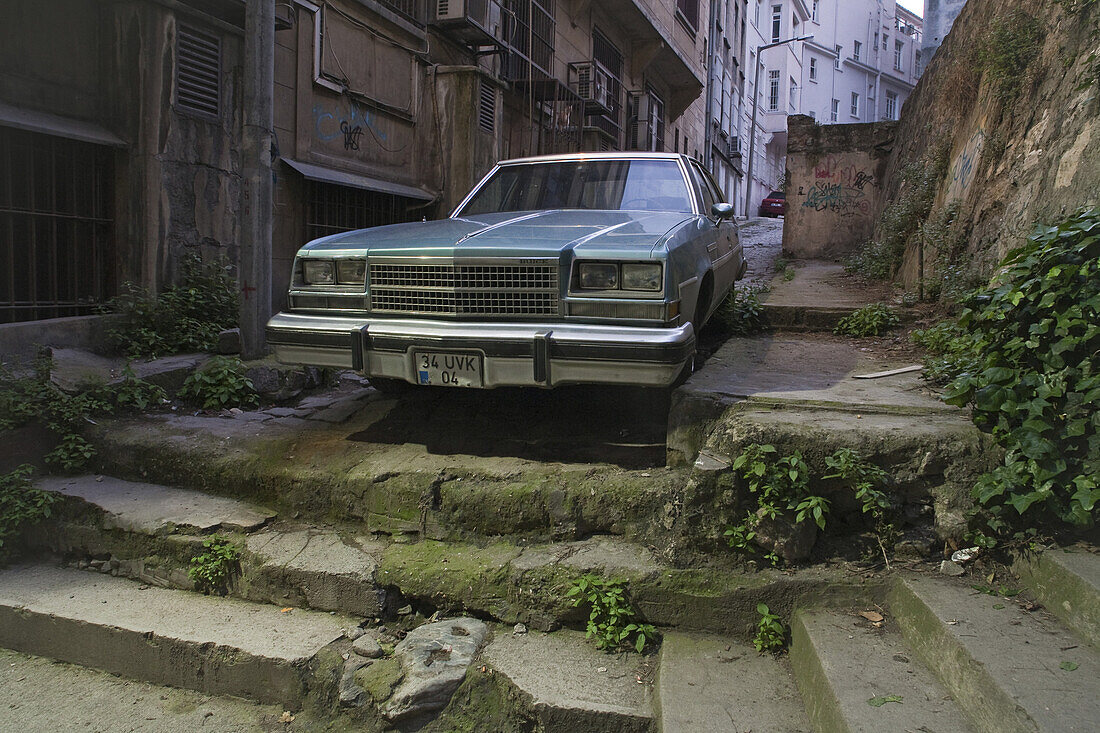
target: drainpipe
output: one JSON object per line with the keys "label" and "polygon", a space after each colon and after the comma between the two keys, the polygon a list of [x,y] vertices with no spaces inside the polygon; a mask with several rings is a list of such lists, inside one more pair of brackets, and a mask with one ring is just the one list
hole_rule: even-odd
{"label": "drainpipe", "polygon": [[714,74],[715,70],[715,51],[717,27],[717,10],[718,0],[710,0],[709,6],[710,10],[708,18],[709,25],[708,33],[707,77],[706,88],[704,142],[704,165],[708,171],[712,171],[713,149],[713,100],[715,88]]}
{"label": "drainpipe", "polygon": [[271,290],[273,193],[272,158],[275,9],[275,0],[247,0],[244,43],[241,224],[239,254],[239,279],[241,290],[240,324],[242,357],[246,359],[260,358],[265,352],[265,326],[271,315]]}

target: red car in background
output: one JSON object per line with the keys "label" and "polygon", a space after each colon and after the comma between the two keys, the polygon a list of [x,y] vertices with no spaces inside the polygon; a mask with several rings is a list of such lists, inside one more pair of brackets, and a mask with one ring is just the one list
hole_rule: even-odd
{"label": "red car in background", "polygon": [[781,191],[772,191],[763,199],[759,207],[759,216],[764,217],[778,217],[785,214],[785,194]]}

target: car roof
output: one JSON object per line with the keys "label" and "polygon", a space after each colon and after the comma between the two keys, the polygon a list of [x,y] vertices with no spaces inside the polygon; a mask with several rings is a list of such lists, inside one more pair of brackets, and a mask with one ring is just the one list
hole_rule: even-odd
{"label": "car roof", "polygon": [[623,152],[601,152],[593,151],[589,152],[534,156],[510,159],[499,161],[497,165],[508,165],[526,163],[578,161],[587,160],[682,160],[686,162],[689,158],[685,154],[673,153],[633,151]]}

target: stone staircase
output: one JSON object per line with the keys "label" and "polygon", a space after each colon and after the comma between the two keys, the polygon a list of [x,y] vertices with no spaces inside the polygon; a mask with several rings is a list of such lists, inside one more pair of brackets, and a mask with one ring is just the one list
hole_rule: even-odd
{"label": "stone staircase", "polygon": [[[575,542],[466,544],[398,541],[358,536],[344,528],[299,525],[255,504],[189,490],[91,476],[41,481],[38,485],[66,496],[58,517],[28,537],[43,559],[0,571],[0,646],[149,682],[275,705],[298,716],[291,730],[307,730],[337,721],[366,730],[457,729],[608,731],[1091,731],[1100,719],[1100,657],[1093,644],[1100,597],[1100,557],[1085,551],[1026,557],[1017,564],[1022,582],[1057,618],[1020,601],[976,591],[965,579],[910,572],[845,584],[820,569],[749,576],[720,568],[681,570],[663,564],[643,547],[605,536]],[[389,718],[399,681],[430,673],[431,653],[417,661],[372,643],[383,629],[464,615],[487,621],[485,642],[436,707],[411,718]],[[583,620],[563,595],[568,579],[589,571],[628,579],[639,608],[663,629],[663,643],[656,655],[604,655],[582,637]],[[185,564],[211,533],[232,538],[243,550],[230,598],[193,593]],[[749,643],[757,603],[763,601],[791,621],[790,655],[759,655]],[[355,647],[383,649],[382,658],[364,657]]]}

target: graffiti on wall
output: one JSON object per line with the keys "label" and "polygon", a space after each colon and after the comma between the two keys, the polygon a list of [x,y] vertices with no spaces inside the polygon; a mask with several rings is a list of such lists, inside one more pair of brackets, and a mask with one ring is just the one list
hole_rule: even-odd
{"label": "graffiti on wall", "polygon": [[952,199],[961,198],[966,192],[972,181],[976,166],[980,158],[984,145],[986,134],[983,128],[979,127],[968,140],[954,162],[950,171],[947,198]]}
{"label": "graffiti on wall", "polygon": [[841,216],[860,216],[869,214],[871,210],[870,190],[878,186],[872,174],[854,164],[846,164],[830,154],[819,164],[814,166],[814,181],[807,191],[806,186],[799,186],[798,196],[803,197],[802,207],[818,212],[828,211]]}
{"label": "graffiti on wall", "polygon": [[345,110],[320,104],[313,106],[314,132],[317,139],[324,142],[342,139],[344,151],[360,151],[360,139],[366,129],[382,144],[387,140],[387,133],[377,126],[374,113],[360,106],[354,101],[348,101]]}

